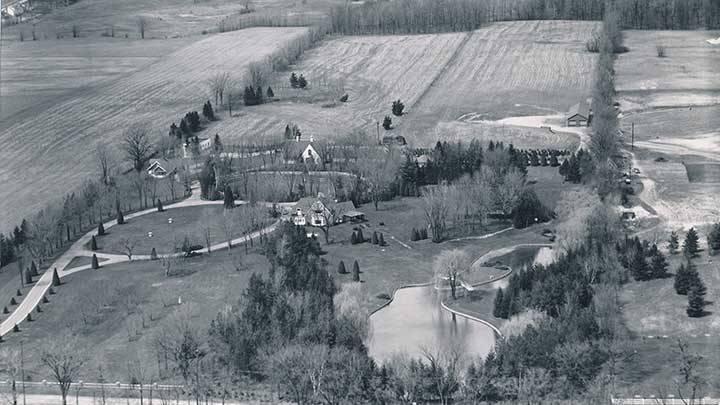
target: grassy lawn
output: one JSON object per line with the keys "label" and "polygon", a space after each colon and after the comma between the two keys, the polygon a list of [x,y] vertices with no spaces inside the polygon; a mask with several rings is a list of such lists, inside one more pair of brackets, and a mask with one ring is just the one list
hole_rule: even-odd
{"label": "grassy lawn", "polygon": [[[210,230],[210,240],[212,245],[226,241],[226,235],[223,225],[225,219],[223,215],[224,209],[222,205],[208,205],[173,209],[162,212],[153,213],[129,220],[125,224],[108,229],[105,236],[97,238],[98,250],[105,253],[125,254],[124,240],[129,238],[137,244],[132,254],[150,254],[153,247],[160,253],[172,253],[182,246],[185,236],[189,239],[191,244],[205,246],[204,232],[206,228]],[[236,226],[232,233],[233,239],[242,236],[244,229]],[[235,207],[235,210],[248,210],[245,206]],[[152,238],[148,237],[148,232],[152,232]],[[267,219],[257,217],[258,221]],[[172,225],[168,222],[172,217]]]}
{"label": "grassy lawn", "polygon": [[[91,265],[92,261],[91,257],[85,256],[75,256],[71,261],[66,268],[69,269],[86,265]],[[105,261],[107,261],[107,259],[103,258],[98,258],[98,262],[101,263]]]}
{"label": "grassy lawn", "polygon": [[558,202],[561,198],[562,193],[579,189],[584,186],[580,184],[576,184],[565,181],[563,176],[559,172],[559,167],[554,167],[531,166],[527,168],[528,172],[527,177],[528,181],[532,183],[530,186],[535,192],[543,205],[552,210],[556,208]]}
{"label": "grassy lawn", "polygon": [[26,372],[33,381],[50,379],[50,374],[39,365],[39,350],[31,350],[40,346],[43,340],[68,328],[79,335],[89,362],[82,374],[82,379],[93,381],[97,379],[97,365],[103,364],[106,378],[112,381],[126,381],[126,362],[137,355],[153,375],[157,375],[158,367],[155,353],[151,348],[152,339],[158,331],[181,315],[188,318],[192,325],[204,333],[220,310],[237,302],[253,272],[265,273],[269,265],[264,257],[255,253],[244,255],[242,250],[233,248],[232,253],[242,260],[244,271],[236,271],[235,260],[230,259],[227,251],[184,260],[177,267],[178,276],[166,277],[159,262],[136,262],[113,265],[96,270],[88,270],[68,276],[57,290],[57,294],[50,296],[50,303],[42,305],[42,313],[33,312],[34,322],[22,323],[21,332],[6,337],[5,347],[17,347],[21,339],[25,341],[25,360]]}
{"label": "grassy lawn", "polygon": [[[371,204],[358,208],[366,214],[368,221],[363,224],[363,234],[366,239],[370,238],[374,230],[383,233],[387,246],[383,247],[369,243],[350,245],[349,240],[353,225],[344,224],[331,228],[331,238],[336,242],[321,247],[328,253],[323,257],[328,261],[328,271],[340,283],[352,282],[352,274],[341,275],[336,272],[340,260],[344,261],[346,269],[351,273],[353,261],[357,259],[361,272],[361,279],[365,296],[365,309],[372,311],[388,301],[384,298],[377,298],[381,293],[391,296],[394,290],[404,285],[431,282],[433,275],[432,262],[437,255],[444,250],[456,248],[466,250],[471,257],[475,259],[492,250],[523,243],[543,243],[547,240],[541,236],[541,225],[523,230],[512,230],[488,239],[465,239],[437,244],[427,240],[410,242],[410,232],[413,227],[425,226],[419,198],[403,198],[379,204],[381,210],[375,211]],[[482,268],[483,274],[479,277],[485,280],[490,276],[491,271],[496,277],[501,271],[491,268]],[[390,235],[396,236],[397,240],[390,239]],[[411,248],[403,246],[398,240]]]}

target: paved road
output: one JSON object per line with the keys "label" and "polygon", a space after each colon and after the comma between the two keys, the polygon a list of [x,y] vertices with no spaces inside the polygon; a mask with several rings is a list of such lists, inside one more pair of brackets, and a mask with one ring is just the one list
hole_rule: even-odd
{"label": "paved road", "polygon": [[[51,264],[46,272],[39,278],[20,304],[0,325],[0,336],[4,336],[13,330],[15,325],[20,325],[37,306],[48,292],[52,283],[53,269],[58,269],[59,278],[92,268],[88,265],[71,268],[66,268],[75,256],[90,256],[94,253],[100,258],[108,259],[101,264],[104,266],[129,261],[127,256],[94,252],[87,250],[85,246],[96,232],[95,228],[85,234],[71,245],[69,249]],[[209,201],[201,200],[198,193],[199,185],[193,185],[191,197],[163,208],[167,210],[194,206],[223,204],[223,201]],[[250,238],[254,239],[263,234],[269,234],[278,227],[279,221],[263,229],[231,241],[232,245],[244,243]],[[158,211],[154,208],[151,208],[124,216],[128,220]],[[220,250],[227,247],[227,243],[223,242],[211,246],[211,250]],[[142,260],[150,260],[150,255],[138,255],[133,257],[133,261]],[[105,230],[117,225],[116,219],[104,223]],[[243,201],[236,201],[239,206],[247,203]],[[198,252],[203,253],[207,252],[207,247]],[[163,256],[181,256],[181,253]]]}

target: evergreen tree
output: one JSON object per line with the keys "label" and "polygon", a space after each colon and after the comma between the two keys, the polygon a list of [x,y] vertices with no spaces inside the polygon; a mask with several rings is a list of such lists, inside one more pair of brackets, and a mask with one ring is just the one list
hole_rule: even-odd
{"label": "evergreen tree", "polygon": [[382,246],[386,246],[386,243],[384,239],[383,233],[380,233],[379,236],[379,245]]}
{"label": "evergreen tree", "polygon": [[92,235],[91,240],[90,247],[92,251],[96,251],[98,248],[97,249],[97,244],[96,240],[95,235]]}
{"label": "evergreen tree", "polygon": [[157,252],[155,247],[153,247],[151,251],[151,252],[150,256],[151,260],[157,260],[158,258]]}
{"label": "evergreen tree", "polygon": [[298,79],[298,87],[302,89],[304,89],[307,87],[308,83],[307,81],[301,73]]}
{"label": "evergreen tree", "polygon": [[62,284],[61,283],[61,282],[56,268],[53,269],[52,282],[52,286],[56,287]]}
{"label": "evergreen tree", "polygon": [[379,243],[378,236],[376,231],[373,231],[373,233],[371,239],[372,244],[377,245]]}
{"label": "evergreen tree", "polygon": [[16,301],[15,297],[11,297],[10,304],[12,306],[13,306],[17,305],[17,301]]}
{"label": "evergreen tree", "polygon": [[292,139],[292,131],[289,124],[287,124],[285,130],[284,135],[285,139]]}
{"label": "evergreen tree", "polygon": [[345,266],[344,261],[341,260],[338,265],[338,267],[337,272],[340,274],[347,274],[347,271]]}
{"label": "evergreen tree", "polygon": [[360,271],[358,263],[356,259],[353,264],[353,281],[356,282],[360,282]]}
{"label": "evergreen tree", "polygon": [[709,254],[714,255],[720,252],[720,222],[714,224],[708,236],[708,240]]}
{"label": "evergreen tree", "polygon": [[665,257],[660,251],[656,249],[651,257],[652,278],[659,279],[667,277],[668,262]]}
{"label": "evergreen tree", "polygon": [[263,91],[261,87],[257,87],[255,91],[255,104],[258,105],[263,104],[264,102],[264,100]]}
{"label": "evergreen tree", "polygon": [[645,281],[651,279],[651,269],[646,260],[645,255],[642,249],[635,249],[630,260],[630,270],[635,280],[640,281]]}
{"label": "evergreen tree", "polygon": [[8,308],[7,307],[6,305],[3,309],[3,314],[8,314],[9,312]]}
{"label": "evergreen tree", "polygon": [[233,193],[232,190],[229,185],[225,187],[224,198],[224,208],[227,209],[231,209],[235,207],[235,198]]}
{"label": "evergreen tree", "polygon": [[493,312],[493,316],[497,318],[501,318],[505,319],[507,317],[504,306],[504,296],[503,298],[504,293],[502,288],[498,288],[494,302]]}
{"label": "evergreen tree", "polygon": [[49,298],[48,300],[47,296],[44,295],[42,299],[42,303],[46,304],[49,302]]}
{"label": "evergreen tree", "polygon": [[209,100],[204,104],[203,109],[203,115],[206,119],[210,121],[214,121],[215,120],[214,111],[211,103]]}
{"label": "evergreen tree", "polygon": [[119,208],[117,211],[117,224],[120,225],[125,224],[125,222],[123,214],[121,210]]}
{"label": "evergreen tree", "polygon": [[267,88],[266,95],[268,99],[273,99],[275,97],[274,92],[270,86]]}
{"label": "evergreen tree", "polygon": [[701,284],[695,284],[689,289],[688,296],[688,306],[686,310],[687,315],[691,317],[700,317],[704,315],[704,308],[706,304],[705,299],[706,290],[704,285],[700,279],[699,282]]}
{"label": "evergreen tree", "polygon": [[385,130],[389,130],[392,129],[392,120],[389,116],[385,116],[383,120],[383,121],[382,125]]}
{"label": "evergreen tree", "polygon": [[246,106],[251,106],[256,104],[257,97],[256,97],[254,89],[250,86],[246,86],[244,90],[243,99],[243,101]]}
{"label": "evergreen tree", "polygon": [[104,226],[102,222],[103,221],[101,221],[98,226],[97,234],[98,236],[102,236],[105,235],[105,231]]}
{"label": "evergreen tree", "polygon": [[156,205],[158,213],[159,212],[163,212],[164,210],[163,204],[161,200],[158,197]]}
{"label": "evergreen tree", "polygon": [[290,78],[290,84],[292,88],[298,88],[298,79],[295,73],[296,72],[292,72]]}
{"label": "evergreen tree", "polygon": [[404,107],[405,107],[401,100],[397,100],[392,102],[391,110],[394,116],[401,116],[403,115]]}
{"label": "evergreen tree", "polygon": [[91,268],[94,269],[99,269],[100,266],[99,265],[98,259],[96,255],[97,254],[93,254],[91,264]]}
{"label": "evergreen tree", "polygon": [[351,245],[354,245],[358,243],[357,239],[357,235],[356,232],[354,232],[351,234],[350,241]]}
{"label": "evergreen tree", "polygon": [[362,232],[362,228],[358,228],[357,235],[357,243],[364,243],[365,241],[365,240],[364,236]]}
{"label": "evergreen tree", "polygon": [[13,328],[13,332],[20,332],[19,326],[16,323]]}
{"label": "evergreen tree", "polygon": [[687,233],[685,239],[683,243],[683,252],[686,256],[690,257],[694,257],[698,253],[699,249],[698,242],[699,244],[699,239],[698,235],[696,231],[693,226]]}
{"label": "evergreen tree", "polygon": [[686,295],[691,287],[693,276],[694,278],[693,272],[698,270],[694,270],[694,265],[689,261],[685,264],[681,264],[675,275],[674,288],[679,295]]}
{"label": "evergreen tree", "polygon": [[179,127],[181,134],[182,134],[186,135],[191,133],[190,129],[187,122],[185,118],[183,118],[180,122],[180,127]]}
{"label": "evergreen tree", "polygon": [[216,153],[219,153],[223,151],[224,149],[224,147],[220,137],[219,134],[216,134],[213,141],[213,148]]}
{"label": "evergreen tree", "polygon": [[514,304],[514,296],[509,286],[503,295],[503,299],[500,314],[504,316],[501,318],[507,319],[514,314],[513,308]]}
{"label": "evergreen tree", "polygon": [[31,261],[30,271],[31,273],[34,277],[39,275],[37,266],[36,265],[34,261],[35,260]]}
{"label": "evergreen tree", "polygon": [[28,284],[32,284],[33,281],[32,276],[32,275],[29,270],[29,269],[24,272],[25,278],[25,284],[30,285]]}
{"label": "evergreen tree", "polygon": [[411,236],[410,240],[413,241],[418,241],[420,238],[418,230],[415,228],[413,228],[411,232]]}

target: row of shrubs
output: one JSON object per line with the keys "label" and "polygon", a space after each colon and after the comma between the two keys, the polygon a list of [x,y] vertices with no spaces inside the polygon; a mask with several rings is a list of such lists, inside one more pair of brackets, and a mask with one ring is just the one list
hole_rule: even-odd
{"label": "row of shrubs", "polygon": [[410,240],[413,241],[424,240],[428,239],[428,233],[426,228],[421,228],[419,229],[413,228],[411,232],[411,235]]}
{"label": "row of shrubs", "polygon": [[368,241],[364,236],[361,228],[357,228],[357,230],[352,233],[350,239],[351,244],[356,245],[354,244],[359,244],[364,243],[370,241],[373,245],[386,246],[387,244],[384,239],[384,234],[373,231],[372,237]]}

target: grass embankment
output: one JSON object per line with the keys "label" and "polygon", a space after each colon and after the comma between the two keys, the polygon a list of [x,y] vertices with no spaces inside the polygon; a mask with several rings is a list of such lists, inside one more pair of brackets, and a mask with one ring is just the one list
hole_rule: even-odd
{"label": "grass embankment", "polygon": [[[172,209],[161,212],[152,213],[128,220],[126,224],[114,226],[106,230],[106,235],[96,238],[98,245],[98,251],[107,253],[126,254],[125,243],[129,238],[135,245],[133,255],[149,255],[154,247],[158,254],[165,253],[173,253],[182,247],[185,236],[191,244],[206,247],[205,232],[209,231],[211,245],[221,243],[227,240],[225,225],[229,219],[225,218],[223,205],[207,205]],[[238,206],[231,211],[231,216],[236,217],[245,212],[253,215],[258,212],[267,213],[261,209],[251,209],[245,206]],[[244,227],[238,225],[231,227],[233,238],[237,238],[250,230],[249,225]],[[264,218],[254,218],[259,222],[268,224],[271,220],[267,214]],[[152,238],[148,235],[152,231]],[[171,218],[173,223],[168,223]]]}
{"label": "grass embankment", "polygon": [[151,349],[154,336],[167,325],[176,324],[178,315],[188,319],[192,328],[204,333],[209,328],[210,322],[225,306],[235,304],[245,289],[252,272],[265,273],[269,267],[267,260],[255,252],[245,255],[243,249],[236,248],[230,251],[223,251],[179,261],[174,271],[178,276],[166,277],[159,261],[128,262],[76,273],[63,279],[63,285],[56,288],[57,294],[49,296],[50,302],[41,306],[42,312],[33,311],[33,322],[24,322],[20,332],[9,335],[4,347],[18,347],[20,340],[25,341],[25,359],[26,375],[34,381],[52,378],[39,362],[40,348],[43,341],[69,328],[77,334],[88,361],[80,377],[86,381],[98,380],[97,366],[102,364],[106,379],[110,381],[127,381],[126,371],[128,361],[140,360],[145,368],[154,376],[158,375],[157,354]]}

